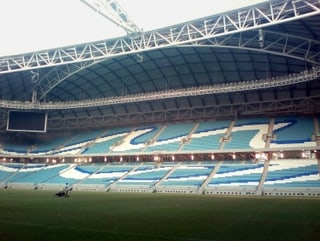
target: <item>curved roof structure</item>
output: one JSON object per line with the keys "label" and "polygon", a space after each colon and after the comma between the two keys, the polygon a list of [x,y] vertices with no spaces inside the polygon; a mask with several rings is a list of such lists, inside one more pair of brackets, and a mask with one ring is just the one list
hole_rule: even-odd
{"label": "curved roof structure", "polygon": [[144,123],[194,119],[201,118],[228,118],[240,115],[265,115],[279,113],[320,113],[320,86],[319,82],[320,70],[320,2],[316,0],[308,1],[271,1],[165,28],[103,41],[38,52],[0,58],[0,82],[1,130],[5,129],[7,111],[12,109],[29,110],[45,110],[48,114],[48,130],[58,129]]}

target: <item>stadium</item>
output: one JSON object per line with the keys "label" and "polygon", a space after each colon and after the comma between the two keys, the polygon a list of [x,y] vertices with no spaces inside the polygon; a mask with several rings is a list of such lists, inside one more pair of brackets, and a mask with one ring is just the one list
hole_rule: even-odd
{"label": "stadium", "polygon": [[[319,1],[301,1],[293,2],[282,1],[262,4],[217,15],[150,32],[137,32],[136,28],[129,29],[126,37],[15,56],[8,56],[1,59],[1,83],[2,87],[1,114],[1,155],[4,162],[2,169],[7,175],[18,172],[13,178],[2,177],[2,186],[15,187],[19,186],[49,188],[68,182],[81,189],[91,189],[161,191],[179,191],[195,193],[261,193],[265,181],[269,189],[268,194],[280,194],[282,187],[297,194],[305,191],[319,195],[319,171],[317,159],[319,128],[319,88],[318,84],[319,72]],[[35,168],[44,173],[50,164],[60,164],[43,177],[59,176],[55,181],[45,181],[25,174],[28,167],[33,174]],[[113,163],[112,168],[83,166],[92,163]],[[223,181],[211,179],[220,169]],[[240,164],[230,169],[228,161]],[[59,177],[62,169],[66,177]],[[23,164],[11,166],[10,162]],[[126,168],[120,163],[129,163]]]}
{"label": "stadium", "polygon": [[[0,188],[7,191],[18,190],[40,190],[53,192],[63,189],[67,182],[78,195],[105,193],[114,193],[126,195],[172,195],[176,198],[188,196],[228,196],[261,198],[265,196],[274,197],[316,198],[320,196],[319,154],[320,138],[320,35],[320,2],[316,0],[266,1],[253,5],[150,31],[144,31],[138,28],[115,1],[82,1],[99,13],[107,15],[108,11],[113,12],[113,20],[128,33],[122,37],[23,54],[0,57],[0,132]],[[191,240],[214,240],[197,238]]]}

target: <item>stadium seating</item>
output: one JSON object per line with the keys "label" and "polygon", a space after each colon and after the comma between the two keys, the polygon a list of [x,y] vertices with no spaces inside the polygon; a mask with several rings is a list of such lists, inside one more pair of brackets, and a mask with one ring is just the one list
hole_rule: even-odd
{"label": "stadium seating", "polygon": [[117,185],[131,185],[146,186],[150,187],[152,186],[162,178],[172,167],[164,166],[166,167],[157,167],[156,168],[154,164],[145,164],[141,166],[140,166],[135,170],[131,172],[124,178],[118,181]]}
{"label": "stadium seating", "polygon": [[167,177],[161,184],[161,186],[189,186],[200,187],[202,183],[203,183],[213,170],[215,166],[213,165],[194,165],[190,164],[188,165],[182,165],[177,167],[172,174]]}
{"label": "stadium seating", "polygon": [[8,178],[12,176],[19,171],[19,169],[24,165],[18,164],[4,164],[0,165],[0,182],[4,183],[5,182],[6,182]]}
{"label": "stadium seating", "polygon": [[[320,118],[293,116],[284,116],[271,118],[246,118],[234,120],[211,120],[192,122],[158,124],[135,127],[123,127],[70,133],[66,135],[55,135],[52,139],[48,138],[40,143],[33,146],[2,142],[0,151],[2,155],[34,156],[49,155],[55,157],[60,164],[54,164],[47,162],[36,164],[5,163],[5,158],[0,167],[0,187],[12,188],[59,189],[68,183],[78,190],[172,192],[233,195],[253,194],[260,195],[296,195],[301,194],[320,195],[319,165],[314,152],[312,156],[311,150],[317,146],[317,124]],[[207,153],[231,153],[237,151],[249,152],[253,153],[257,150],[269,149],[270,154],[279,152],[283,149],[294,149],[300,152],[305,148],[310,152],[308,156],[301,156],[302,159],[286,159],[278,155],[272,156],[272,160],[251,160],[252,156],[244,160],[237,160],[238,155],[228,161],[226,155],[223,159],[195,161],[176,161],[171,157],[171,153]],[[132,155],[135,161],[135,155],[156,155],[166,153],[171,162],[147,162],[143,161],[127,162],[108,162],[92,163],[90,158],[89,163],[64,163],[63,155],[76,155],[85,158],[96,156],[110,156]],[[268,143],[265,138],[270,138]]]}
{"label": "stadium seating", "polygon": [[200,122],[198,128],[194,131],[190,137],[190,141],[185,144],[182,149],[182,150],[186,151],[190,151],[213,150],[218,150],[220,146],[220,138],[223,136],[230,124],[230,121],[208,121],[204,122]]}
{"label": "stadium seating", "polygon": [[66,144],[71,137],[72,139],[72,136],[68,136],[62,135],[64,136],[56,136],[47,140],[44,140],[38,143],[35,147],[31,149],[30,154],[39,154],[39,155],[44,153],[47,154],[55,151],[60,149],[58,148],[65,146],[65,142]]}
{"label": "stadium seating", "polygon": [[31,147],[28,145],[22,144],[18,144],[7,142],[5,144],[4,142],[2,146],[3,152],[7,152],[13,154],[24,154],[28,152],[28,149]]}
{"label": "stadium seating", "polygon": [[261,164],[223,164],[217,173],[209,183],[209,186],[216,186],[214,185],[221,186],[231,186],[229,185],[236,186],[254,186],[256,187],[259,183],[261,177],[263,165]]}
{"label": "stadium seating", "polygon": [[319,184],[320,180],[318,164],[316,160],[289,160],[291,161],[283,160],[275,160],[271,161],[266,179],[264,183],[264,188],[286,188],[290,187],[298,189],[301,188],[319,188],[320,186]]}
{"label": "stadium seating", "polygon": [[[0,182],[2,187],[11,188],[56,189],[61,189],[67,182],[77,190],[131,191],[170,192],[183,192],[213,194],[229,194],[248,195],[257,194],[272,195],[299,194],[303,193],[313,195],[320,195],[320,181],[319,168],[317,160],[311,159],[292,160],[273,160],[268,163],[259,163],[241,162],[236,160],[228,161],[184,162],[186,163],[179,162],[163,163],[159,166],[152,162],[140,163],[108,163],[96,165],[92,164],[83,165],[77,164],[58,164],[54,165],[40,164],[0,164]],[[264,173],[266,173],[265,179],[262,178]]]}
{"label": "stadium seating", "polygon": [[146,147],[145,152],[161,152],[168,151],[166,152],[178,151],[181,144],[182,138],[183,138],[187,137],[190,133],[195,124],[196,123],[180,123],[176,124],[167,124],[155,141]]}
{"label": "stadium seating", "polygon": [[[229,120],[213,121],[212,120],[206,121],[182,123],[171,123],[134,127],[111,128],[106,130],[101,129],[92,131],[70,133],[67,135],[54,136],[40,142],[36,145],[28,145],[16,144],[9,142],[4,142],[0,150],[0,154],[5,155],[54,155],[58,156],[73,155],[101,155],[108,154],[121,155],[122,153],[143,154],[173,152],[190,152],[217,151],[222,150],[229,151],[253,151],[257,149],[267,148],[264,138],[267,134],[271,118],[247,118],[245,119],[239,119],[233,122]],[[277,149],[286,148],[312,148],[316,147],[316,134],[313,117],[305,117],[292,116],[288,117],[275,117],[274,122],[270,145],[269,147]]]}
{"label": "stadium seating", "polygon": [[275,130],[274,131],[275,139],[271,141],[270,147],[280,147],[285,148],[289,147],[298,146],[302,148],[307,147],[315,147],[316,144],[312,137],[315,133],[314,122],[313,118],[299,117],[294,117],[275,117],[275,124],[280,123],[286,123],[288,124]]}

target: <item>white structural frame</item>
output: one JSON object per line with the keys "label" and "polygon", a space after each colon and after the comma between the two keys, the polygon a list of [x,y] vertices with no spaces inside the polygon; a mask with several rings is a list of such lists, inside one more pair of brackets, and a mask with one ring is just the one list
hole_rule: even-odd
{"label": "white structural frame", "polygon": [[131,103],[164,99],[193,96],[214,94],[235,92],[270,88],[301,83],[316,79],[320,77],[320,67],[315,67],[310,70],[301,72],[301,73],[280,77],[257,80],[237,82],[225,84],[210,85],[204,86],[170,90],[129,95],[113,97],[109,97],[96,99],[91,99],[79,101],[49,102],[34,102],[12,101],[0,100],[0,107],[4,108],[17,109],[49,110],[69,109],[88,108],[120,104]]}
{"label": "white structural frame", "polygon": [[[236,48],[240,49],[267,53],[284,56],[308,62],[316,66],[320,64],[318,61],[320,58],[320,52],[314,52],[310,49],[320,49],[320,41],[308,39],[292,35],[269,31],[263,31],[264,36],[272,36],[273,42],[264,41],[264,47],[260,46],[258,35],[260,34],[258,30],[256,34],[251,38],[246,38],[242,35],[238,33],[232,34],[227,37],[214,38],[203,41],[199,41],[195,43],[191,43],[177,46],[178,47],[189,47],[193,46],[200,47]],[[67,78],[83,69],[95,64],[103,61],[104,59],[100,60],[94,60],[66,65],[60,66],[59,68],[55,68],[47,74],[41,78],[39,80],[35,85],[34,89],[29,92],[36,91],[38,94],[38,100],[40,101],[44,99],[48,93]],[[26,93],[26,99],[30,94],[31,93]],[[287,43],[294,43],[295,45],[289,44]]]}
{"label": "white structural frame", "polygon": [[265,2],[251,7],[234,10],[229,12],[200,19],[166,28],[153,31],[144,32],[133,34],[119,38],[110,39],[91,43],[60,48],[19,55],[0,57],[0,74],[55,66],[82,62],[99,60],[132,53],[139,53],[145,51],[173,46],[189,44],[196,44],[202,41],[238,33],[250,30],[258,30],[276,24],[287,22],[320,14],[320,0],[286,0],[284,1],[273,1]]}
{"label": "white structural frame", "polygon": [[81,3],[82,2],[101,15],[125,30],[128,34],[137,33],[141,31],[138,27],[127,14],[124,10],[119,4],[116,0],[81,0]]}

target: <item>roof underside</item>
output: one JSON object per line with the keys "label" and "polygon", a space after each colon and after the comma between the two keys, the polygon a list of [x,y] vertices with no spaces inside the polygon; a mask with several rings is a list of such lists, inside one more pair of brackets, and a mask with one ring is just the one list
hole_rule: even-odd
{"label": "roof underside", "polygon": [[[319,65],[320,60],[318,55],[318,64],[283,52],[279,36],[295,36],[286,40],[287,47],[300,45],[296,41],[303,39],[315,42],[311,47],[313,52],[320,53],[320,15],[309,17],[275,25],[262,29],[264,46],[257,48],[250,48],[243,44],[215,45],[209,40],[196,45],[183,45],[147,51],[137,54],[130,54],[109,58],[76,72],[52,88],[44,95],[38,97],[47,102],[79,101],[83,100],[161,91],[260,79],[264,79],[298,73]],[[271,114],[284,112],[291,113],[320,113],[320,87],[319,78],[314,80],[298,84],[252,91],[243,91],[199,96],[179,97],[168,99],[77,109],[54,110],[48,111],[49,117],[49,130],[70,127],[124,124],[133,124],[147,122],[156,122],[170,120],[181,120],[201,118],[211,118],[228,117],[240,114],[251,115]],[[61,65],[29,71],[12,72],[0,75],[0,98],[4,100],[19,101],[31,100],[33,88],[37,85],[37,81],[44,76],[49,76],[58,69],[67,68]],[[239,34],[222,37],[225,41],[242,42],[248,41],[260,33],[256,30],[250,30]],[[279,42],[279,52],[267,51],[266,44]],[[1,117],[5,119],[7,110],[3,109]],[[2,130],[5,125],[3,120]]]}

